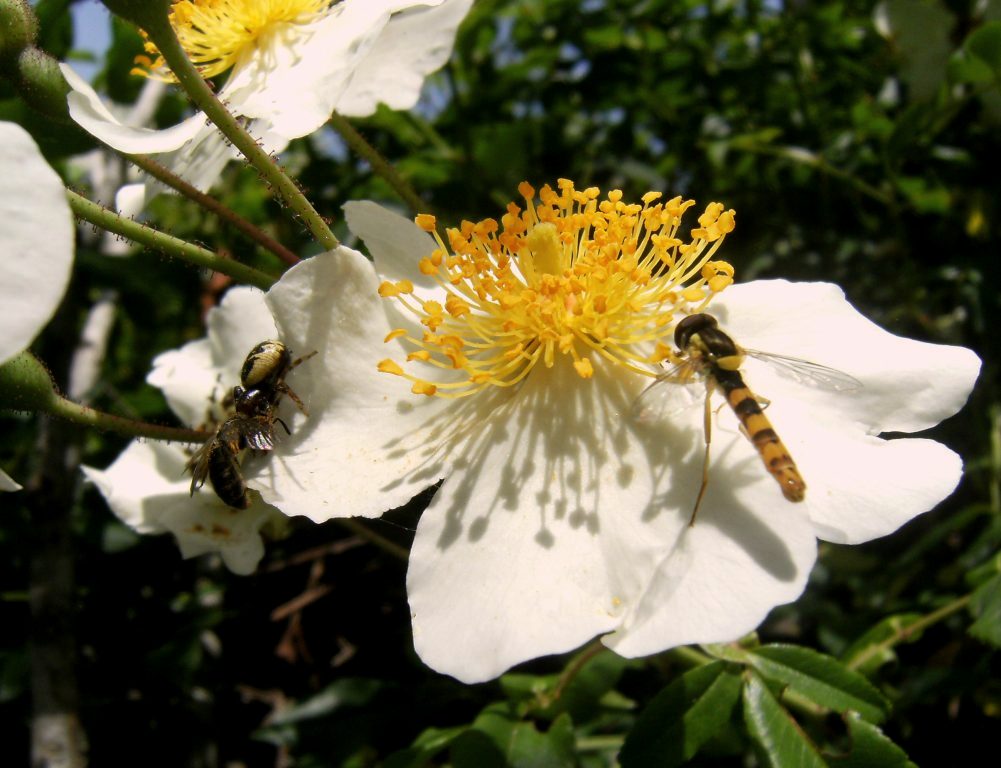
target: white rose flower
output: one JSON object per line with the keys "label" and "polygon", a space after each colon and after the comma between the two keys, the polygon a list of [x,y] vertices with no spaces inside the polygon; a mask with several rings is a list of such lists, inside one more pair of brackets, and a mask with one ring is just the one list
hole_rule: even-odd
{"label": "white rose flower", "polygon": [[[0,253],[5,276],[0,282],[0,317],[4,331],[0,336],[0,366],[26,349],[52,317],[62,299],[69,281],[74,253],[74,225],[62,180],[46,162],[30,135],[14,123],[0,122]],[[0,470],[0,491],[19,491],[21,486]]]}
{"label": "white rose flower", "polygon": [[[171,22],[189,56],[207,78],[231,70],[218,95],[233,115],[247,119],[249,129],[267,152],[280,153],[291,139],[314,133],[334,111],[358,118],[372,114],[380,102],[394,109],[408,109],[416,104],[424,78],[442,66],[450,55],[457,27],[471,6],[473,0],[287,0],[283,2],[240,0],[220,3],[203,0],[179,0],[172,5]],[[68,99],[71,117],[100,141],[123,152],[149,154],[170,153],[159,160],[195,187],[205,191],[215,182],[226,163],[239,154],[201,112],[171,128],[156,130],[127,126],[118,121],[84,80],[65,64],[61,67],[72,89]],[[151,58],[146,63],[151,76],[171,78],[155,48],[150,48]],[[128,195],[130,212],[136,208],[134,189]]]}
{"label": "white rose flower", "polygon": [[[419,227],[370,203],[347,206],[348,223],[372,251],[375,266],[345,247],[294,266],[266,296],[284,341],[297,349],[319,351],[294,382],[311,413],[249,482],[282,511],[320,521],[344,515],[376,516],[444,478],[417,528],[407,577],[416,650],[429,666],[467,682],[484,681],[529,658],[571,650],[597,635],[623,656],[644,655],[682,644],[731,640],[756,627],[772,607],[797,599],[816,559],[816,539],[854,544],[887,534],[948,496],[962,475],[960,457],[936,441],[918,438],[883,440],[879,433],[923,431],[962,408],[981,363],[970,350],[897,338],[864,319],[832,284],[759,281],[729,287],[729,266],[709,259],[733,224],[732,213],[712,204],[686,244],[677,231],[687,203],[646,196],[641,207],[562,184],[560,192],[523,189],[527,210],[511,207],[500,225],[490,220],[448,232],[448,246],[429,237],[434,222],[424,216]],[[669,357],[674,324],[706,307],[741,345],[805,359],[843,371],[862,385],[855,391],[830,391],[785,378],[752,357],[741,367],[749,386],[772,402],[766,412],[806,481],[805,501],[787,502],[729,408],[715,414],[709,484],[695,524],[689,525],[703,470],[703,408],[697,407],[651,421],[636,418],[634,402]]]}

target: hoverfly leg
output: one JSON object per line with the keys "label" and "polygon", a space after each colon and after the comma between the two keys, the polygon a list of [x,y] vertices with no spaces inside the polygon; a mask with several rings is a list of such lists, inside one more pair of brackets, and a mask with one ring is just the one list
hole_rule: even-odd
{"label": "hoverfly leg", "polygon": [[287,435],[291,435],[290,430],[285,422],[281,418],[276,416],[275,419],[284,429],[286,431]]}
{"label": "hoverfly leg", "polygon": [[713,412],[711,405],[711,398],[713,390],[712,380],[706,380],[706,395],[704,407],[704,430],[705,448],[703,461],[701,482],[688,526],[693,528],[702,499],[708,487],[709,477],[709,466],[711,442],[711,432]]}

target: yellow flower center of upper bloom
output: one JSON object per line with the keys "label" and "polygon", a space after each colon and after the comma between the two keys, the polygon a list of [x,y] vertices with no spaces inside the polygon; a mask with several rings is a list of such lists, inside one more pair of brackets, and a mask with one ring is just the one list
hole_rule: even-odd
{"label": "yellow flower center of upper bloom", "polygon": [[406,359],[467,374],[435,381],[407,374],[397,362],[387,359],[378,368],[413,381],[413,393],[451,397],[468,395],[488,387],[517,385],[539,361],[550,368],[559,356],[569,356],[578,375],[587,380],[593,373],[592,357],[598,356],[642,375],[656,375],[651,365],[672,357],[670,342],[676,311],[699,312],[715,294],[732,283],[733,269],[727,262],[710,260],[726,236],[734,227],[734,212],[715,202],[707,207],[687,243],[677,237],[683,213],[695,203],[677,198],[662,203],[658,192],[644,194],[642,205],[622,202],[622,191],[612,190],[600,201],[597,187],[577,191],[569,180],[559,180],[559,192],[544,186],[535,205],[535,190],[525,182],[518,188],[528,207],[510,203],[500,225],[490,218],[447,231],[448,247],[436,233],[434,217],[418,215],[416,224],[434,236],[439,248],[419,262],[418,269],[444,289],[444,303],[417,298],[411,281],[382,282],[380,296],[394,298],[425,328],[419,338],[402,328],[390,332],[385,341],[401,338],[415,348]]}
{"label": "yellow flower center of upper bloom", "polygon": [[[258,47],[260,40],[289,26],[309,24],[331,10],[337,0],[175,0],[170,11],[169,20],[185,52],[204,77],[212,77],[229,69],[247,53]],[[147,55],[137,56],[133,73],[176,82],[155,45],[147,40],[145,47]]]}

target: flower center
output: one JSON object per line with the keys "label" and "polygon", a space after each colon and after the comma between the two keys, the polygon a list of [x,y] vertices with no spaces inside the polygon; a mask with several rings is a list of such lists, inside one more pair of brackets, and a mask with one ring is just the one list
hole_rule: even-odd
{"label": "flower center", "polygon": [[713,295],[732,283],[733,269],[728,263],[710,259],[734,226],[734,212],[715,202],[707,207],[687,244],[677,237],[683,213],[695,203],[677,198],[662,203],[658,192],[644,194],[642,205],[623,203],[621,191],[612,190],[600,201],[597,187],[577,191],[569,180],[560,180],[558,192],[544,185],[535,204],[535,190],[525,182],[518,188],[528,207],[510,203],[500,225],[491,218],[447,231],[448,247],[435,232],[435,219],[427,214],[416,217],[417,225],[434,236],[439,247],[417,265],[421,273],[432,277],[444,293],[444,303],[417,298],[411,281],[382,282],[380,296],[395,298],[425,329],[419,338],[402,328],[390,332],[385,341],[402,338],[415,349],[406,359],[461,373],[443,376],[441,382],[410,375],[394,360],[382,360],[378,369],[411,379],[414,393],[450,397],[469,395],[489,386],[510,387],[522,380],[539,362],[550,368],[559,356],[569,356],[579,377],[591,378],[595,354],[644,376],[657,375],[650,365],[672,357],[670,343],[676,311],[697,312],[706,306]]}
{"label": "flower center", "polygon": [[[303,25],[313,22],[331,10],[337,0],[174,0],[169,16],[170,22],[185,52],[204,77],[212,77],[229,69],[248,52],[258,47],[259,41],[281,31],[291,25]],[[172,82],[177,82],[156,47],[148,39],[145,45],[146,55],[137,56],[133,73],[157,78]]]}

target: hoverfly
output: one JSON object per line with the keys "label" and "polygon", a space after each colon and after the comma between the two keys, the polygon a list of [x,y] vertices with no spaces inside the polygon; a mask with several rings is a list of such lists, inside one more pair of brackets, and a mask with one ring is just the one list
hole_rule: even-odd
{"label": "hoverfly", "polygon": [[289,435],[288,425],[276,414],[277,407],[283,395],[288,395],[304,414],[308,415],[302,401],[284,381],[288,373],[317,352],[293,360],[289,349],[281,341],[269,340],[256,345],[247,356],[241,370],[241,384],[234,387],[231,397],[235,413],[220,424],[215,433],[189,460],[185,468],[192,472],[191,495],[208,479],[217,496],[228,505],[240,509],[246,509],[250,503],[241,467],[241,455],[244,450],[266,452],[275,448],[274,425],[278,421]]}
{"label": "hoverfly", "polygon": [[683,359],[680,364],[658,376],[656,380],[642,392],[634,404],[634,412],[640,420],[649,420],[655,401],[669,390],[663,384],[685,384],[697,379],[705,382],[704,418],[705,450],[701,483],[696,499],[689,525],[693,525],[708,483],[712,412],[710,405],[712,393],[717,388],[722,391],[728,404],[740,422],[742,431],[758,452],[766,469],[776,480],[784,497],[791,502],[800,502],[805,498],[806,484],[790,454],[765,415],[761,404],[767,402],[755,396],[745,383],[740,368],[746,355],[775,365],[798,381],[833,391],[854,391],[863,385],[853,377],[840,371],[803,360],[745,349],[736,344],[731,337],[719,328],[716,318],[709,314],[699,313],[683,318],[675,328],[675,343]]}

